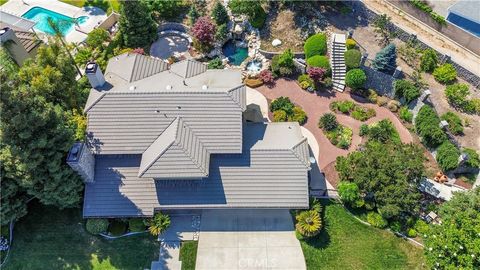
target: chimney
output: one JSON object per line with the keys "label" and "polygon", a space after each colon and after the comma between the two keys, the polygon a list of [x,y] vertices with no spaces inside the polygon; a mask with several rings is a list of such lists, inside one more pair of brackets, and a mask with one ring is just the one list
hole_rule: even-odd
{"label": "chimney", "polygon": [[21,66],[26,59],[30,57],[30,56],[15,34],[15,33],[11,28],[7,27],[0,29],[0,42],[2,46],[6,48],[16,63],[20,66]]}
{"label": "chimney", "polygon": [[85,183],[90,183],[94,182],[95,162],[95,158],[94,156],[86,144],[81,142],[76,142],[71,148],[68,154],[67,159],[67,164],[80,175],[83,179]]}
{"label": "chimney", "polygon": [[97,89],[102,87],[105,83],[105,79],[103,74],[100,68],[97,63],[93,62],[88,62],[85,69],[85,73],[92,87],[93,88]]}

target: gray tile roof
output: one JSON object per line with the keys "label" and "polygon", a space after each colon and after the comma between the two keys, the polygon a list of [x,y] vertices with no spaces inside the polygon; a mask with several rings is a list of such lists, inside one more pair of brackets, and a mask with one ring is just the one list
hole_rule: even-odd
{"label": "gray tile roof", "polygon": [[183,60],[172,65],[170,69],[171,71],[180,76],[183,78],[189,78],[205,72],[207,70],[207,66],[204,64],[196,61],[190,60]]}
{"label": "gray tile roof", "polygon": [[163,178],[187,179],[204,177],[208,175],[210,155],[203,144],[188,125],[180,118],[176,118],[151,145],[143,154],[139,170],[139,177],[150,177],[158,179]]}
{"label": "gray tile roof", "polygon": [[151,76],[159,73],[168,69],[168,64],[160,59],[142,55],[134,53],[126,53],[115,57],[110,60],[107,66],[105,74],[108,75],[112,73],[118,76],[128,82],[132,82],[140,80]]}
{"label": "gray tile roof", "polygon": [[308,208],[308,171],[309,167],[308,160],[308,147],[306,139],[302,136],[298,124],[290,123],[247,124],[243,125],[244,141],[242,154],[221,154],[211,155],[209,176],[199,180],[155,180],[151,178],[138,178],[138,172],[142,157],[140,155],[96,156],[95,183],[86,184],[84,210],[84,217],[147,216],[152,216],[155,209],[201,208]]}

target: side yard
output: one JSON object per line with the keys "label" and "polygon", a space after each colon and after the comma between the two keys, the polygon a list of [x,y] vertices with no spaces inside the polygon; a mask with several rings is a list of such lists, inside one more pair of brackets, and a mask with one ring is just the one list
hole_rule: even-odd
{"label": "side yard", "polygon": [[152,261],[158,260],[159,244],[154,237],[149,234],[144,234],[111,241],[86,233],[80,208],[60,210],[53,207],[44,206],[33,201],[29,207],[29,214],[15,225],[14,234],[14,241],[9,259],[4,268],[5,270],[16,269],[140,269],[149,268]]}
{"label": "side yard", "polygon": [[361,223],[348,213],[346,209],[341,205],[327,200],[321,202],[324,206],[323,229],[319,235],[309,240],[301,240],[301,244],[306,261],[307,269],[423,269],[427,269],[422,249],[415,246],[401,239],[386,231],[374,228]]}

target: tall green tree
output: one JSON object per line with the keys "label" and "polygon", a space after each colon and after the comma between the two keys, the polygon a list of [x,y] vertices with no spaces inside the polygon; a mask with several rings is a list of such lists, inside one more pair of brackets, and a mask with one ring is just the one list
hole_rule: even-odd
{"label": "tall green tree", "polygon": [[394,44],[389,44],[376,54],[374,61],[372,63],[372,67],[377,70],[383,72],[392,74],[395,70],[397,65],[396,64],[397,53],[396,52],[396,48]]}
{"label": "tall green tree", "polygon": [[412,144],[395,143],[391,141],[384,143],[372,140],[367,142],[363,150],[350,153],[347,157],[338,157],[336,167],[341,181],[346,181],[355,183],[362,194],[366,194],[368,199],[373,201],[381,215],[386,218],[390,218],[397,217],[403,214],[411,215],[417,212],[419,204],[420,194],[417,188],[417,184],[424,173],[423,154],[420,148]]}
{"label": "tall green tree", "polygon": [[431,226],[429,231],[424,238],[425,248],[424,247],[427,263],[432,269],[480,269],[480,188],[478,188],[465,192],[457,192],[450,201],[445,202],[440,208],[439,215],[442,221],[441,224]]}
{"label": "tall green tree", "polygon": [[144,48],[149,46],[157,39],[157,26],[153,20],[149,9],[144,1],[123,1],[120,9],[119,30],[122,35],[124,46],[132,48]]}
{"label": "tall green tree", "polygon": [[196,21],[200,16],[200,14],[197,9],[196,6],[197,5],[191,5],[191,6],[187,15],[189,20],[189,24],[192,25],[194,25]]}
{"label": "tall green tree", "polygon": [[183,2],[179,0],[142,0],[148,7],[152,13],[153,16],[158,19],[162,20],[169,19],[173,19],[177,17],[178,15],[182,10],[184,6]]}
{"label": "tall green tree", "polygon": [[228,14],[226,9],[222,3],[218,1],[217,0],[212,10],[211,15],[214,20],[218,26],[219,25],[226,24],[228,21]]}
{"label": "tall green tree", "polygon": [[388,15],[384,14],[383,14],[381,15],[380,15],[373,21],[374,31],[378,34],[381,45],[385,45],[389,44],[394,35],[390,28],[391,20],[391,19]]}

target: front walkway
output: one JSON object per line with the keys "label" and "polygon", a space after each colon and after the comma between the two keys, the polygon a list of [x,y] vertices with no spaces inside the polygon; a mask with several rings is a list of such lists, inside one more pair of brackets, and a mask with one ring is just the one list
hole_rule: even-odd
{"label": "front walkway", "polygon": [[[301,89],[294,80],[278,79],[275,87],[271,88],[263,86],[256,89],[265,96],[268,100],[272,100],[281,96],[285,96],[289,97],[291,101],[303,108],[309,118],[303,126],[313,134],[317,141],[319,146],[319,150],[318,165],[321,171],[327,165],[335,160],[339,156],[345,156],[350,152],[354,151],[361,142],[361,138],[358,133],[361,125],[379,121],[387,118],[391,120],[399,133],[401,141],[405,143],[409,143],[413,140],[410,133],[395,115],[386,108],[367,103],[361,105],[375,110],[377,115],[365,122],[358,121],[347,115],[341,114],[336,114],[339,123],[352,128],[353,132],[352,144],[348,150],[344,150],[336,147],[330,143],[323,133],[321,129],[317,126],[320,116],[327,112],[331,112],[329,108],[330,103],[337,100],[353,100],[349,93],[328,92],[310,93]],[[354,100],[358,105],[360,103]]]}
{"label": "front walkway", "polygon": [[267,269],[301,270],[306,269],[304,258],[300,243],[295,236],[292,218],[288,210],[263,210],[259,209],[253,210],[225,209],[227,210],[204,210],[202,216],[201,232],[198,246],[196,266],[196,270]]}

